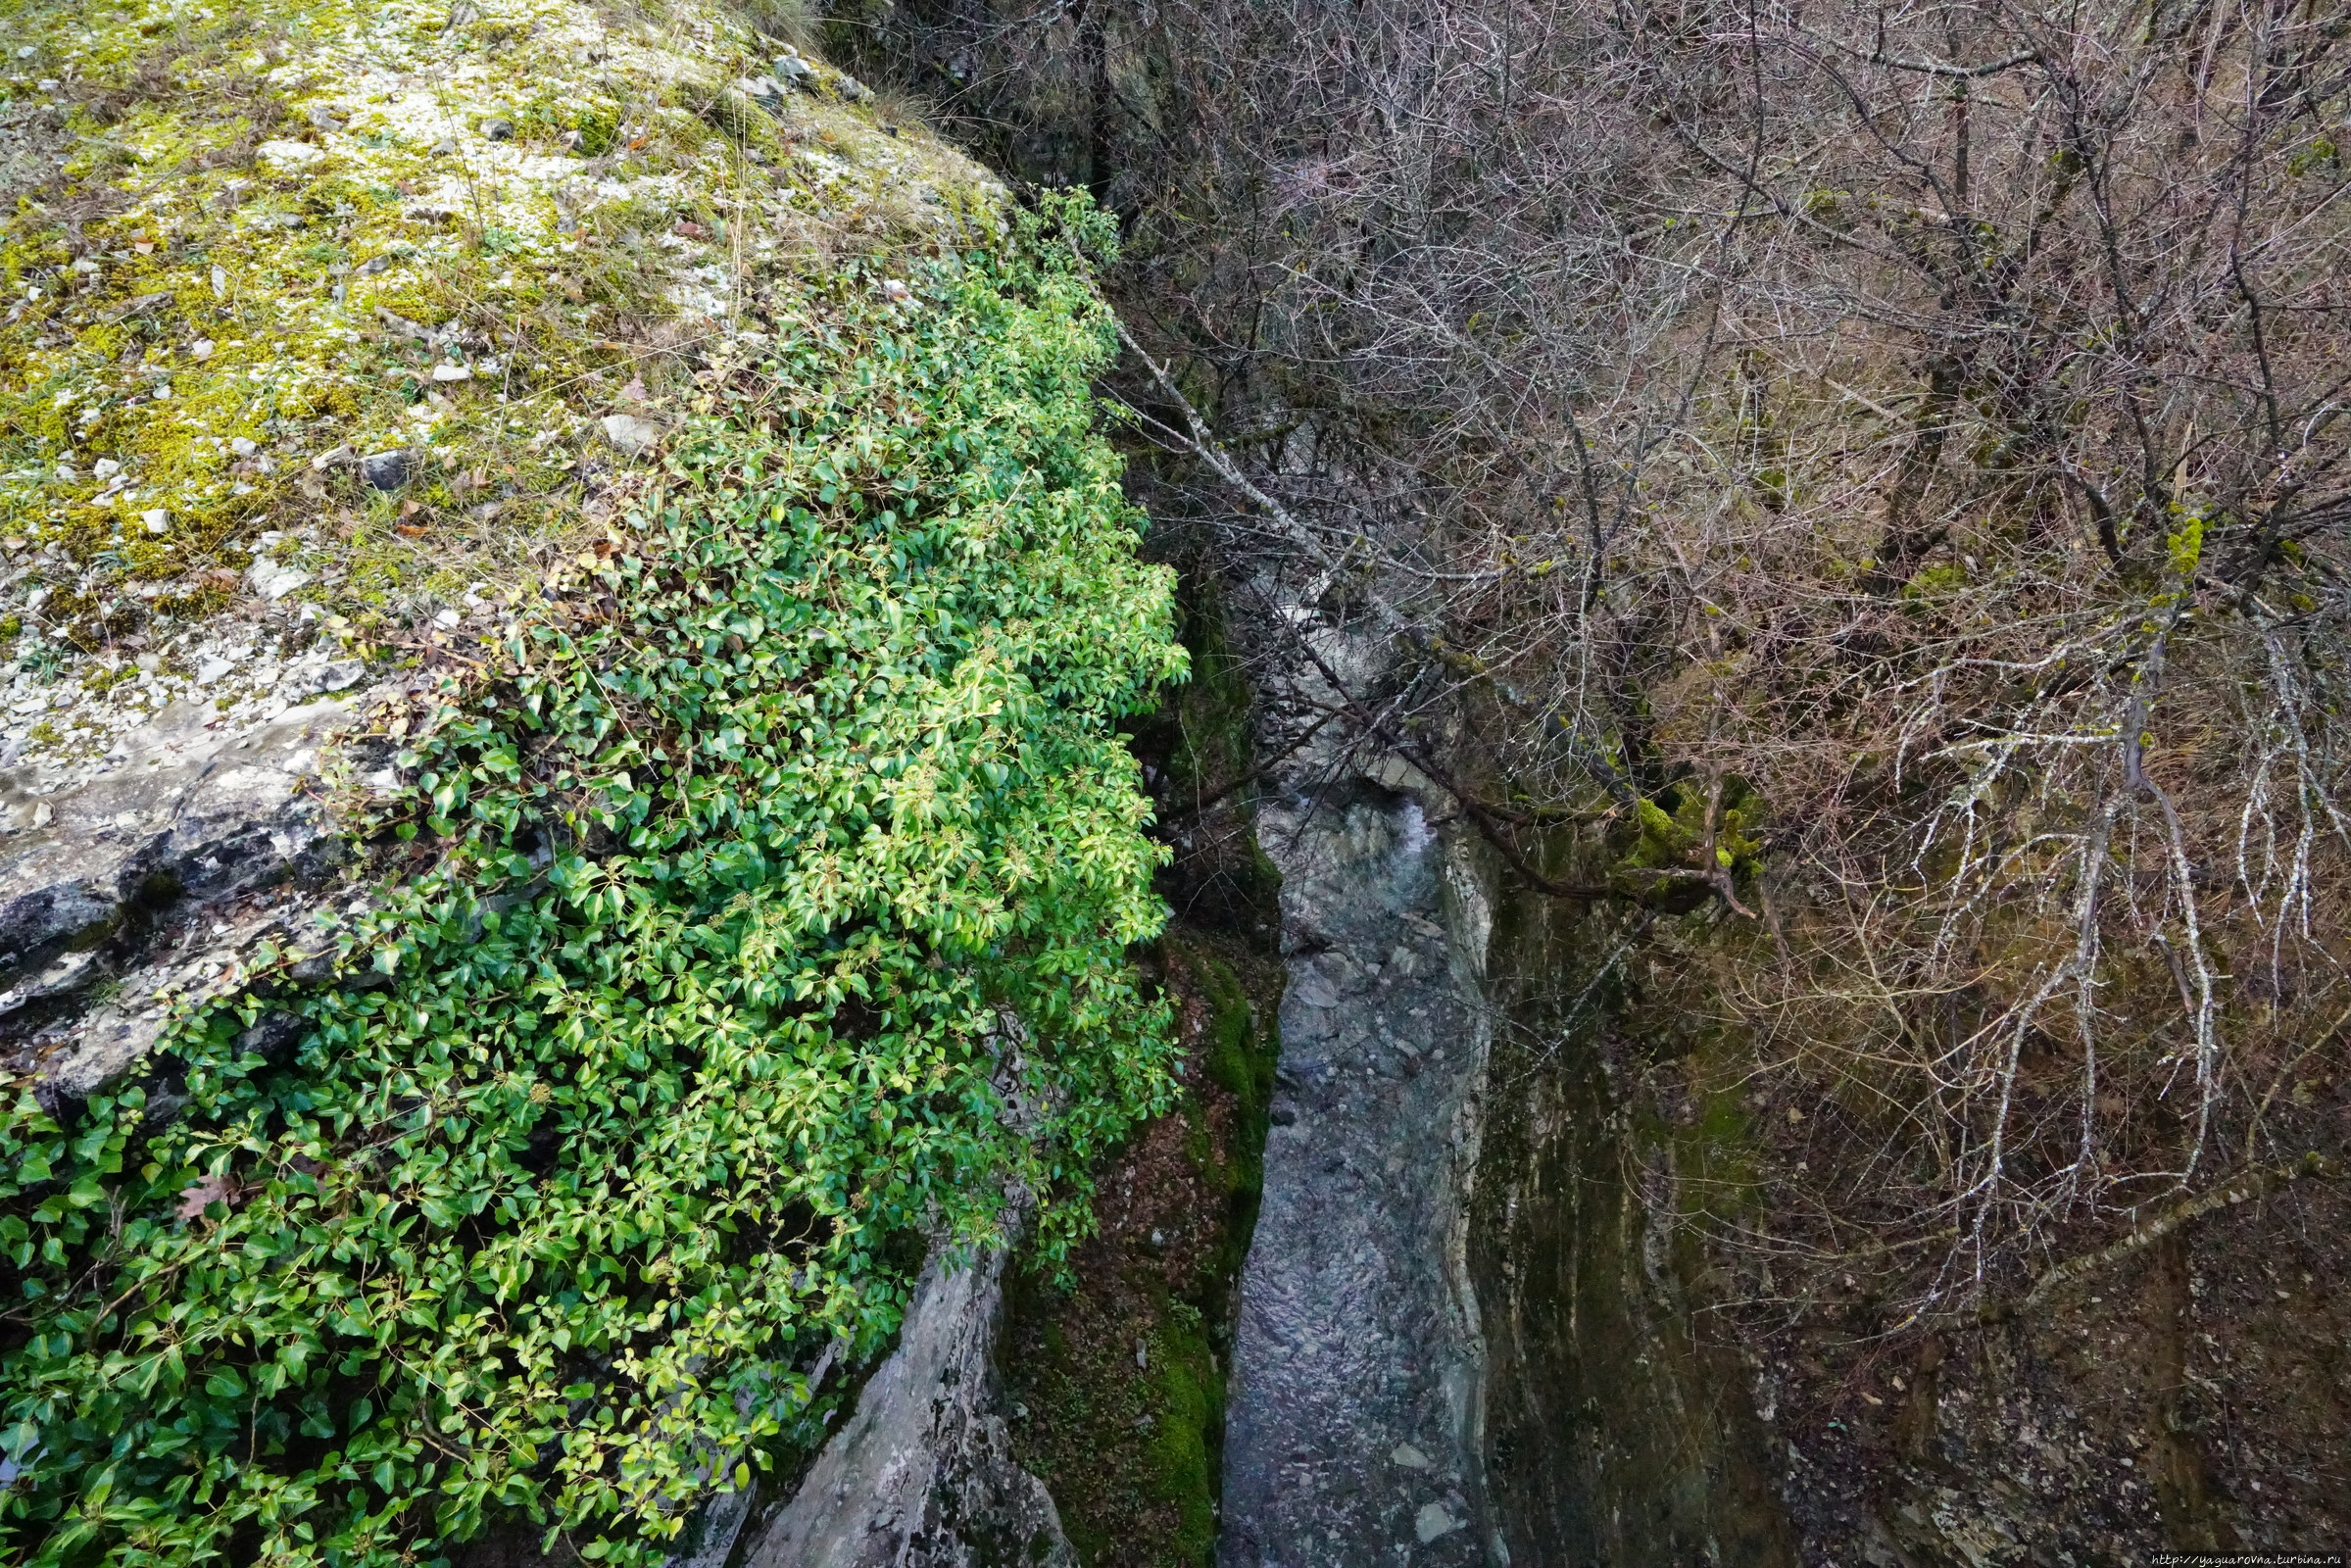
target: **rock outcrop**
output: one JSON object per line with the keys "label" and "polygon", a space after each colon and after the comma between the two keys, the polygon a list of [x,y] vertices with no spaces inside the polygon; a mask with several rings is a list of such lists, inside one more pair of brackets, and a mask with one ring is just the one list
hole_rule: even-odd
{"label": "rock outcrop", "polygon": [[352,714],[354,704],[328,698],[242,730],[207,724],[205,709],[177,704],[126,738],[110,771],[53,794],[39,769],[24,766],[0,775],[0,819],[12,829],[0,846],[0,1046],[12,1070],[34,1077],[37,1093],[53,1103],[97,1093],[136,1067],[180,1004],[230,990],[245,980],[244,956],[267,936],[283,945],[313,934],[317,896],[341,859],[341,844],[325,803],[326,743]]}
{"label": "rock outcrop", "polygon": [[1281,1010],[1282,1052],[1266,1153],[1263,1203],[1242,1282],[1225,1462],[1224,1568],[1324,1561],[1471,1565],[1487,1562],[1491,1530],[1483,1484],[1483,1343],[1462,1250],[1467,1192],[1476,1168],[1489,1039],[1479,993],[1489,920],[1474,840],[1456,826],[1433,825],[1421,800],[1362,781],[1259,808],[1258,836],[1283,873],[1284,951],[1291,976]]}
{"label": "rock outcrop", "polygon": [[935,1254],[918,1283],[895,1350],[868,1379],[855,1412],[820,1453],[792,1494],[760,1521],[739,1560],[746,1568],[1076,1568],[1053,1498],[1014,1459],[999,1402],[993,1352],[1002,1311],[1003,1256],[1000,1252],[959,1267]]}

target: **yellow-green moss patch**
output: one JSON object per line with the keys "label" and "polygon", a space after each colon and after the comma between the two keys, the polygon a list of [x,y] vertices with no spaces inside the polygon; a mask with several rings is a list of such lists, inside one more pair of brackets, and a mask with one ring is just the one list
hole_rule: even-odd
{"label": "yellow-green moss patch", "polygon": [[[0,534],[19,668],[73,680],[94,659],[121,664],[183,622],[227,613],[335,616],[378,643],[474,593],[530,587],[547,562],[635,493],[629,472],[659,464],[663,433],[715,408],[707,390],[789,334],[843,250],[936,251],[995,218],[1001,190],[973,166],[912,127],[884,126],[849,79],[813,60],[777,74],[773,45],[715,4],[634,10],[561,0],[316,0],[288,5],[33,2],[12,16],[16,74],[0,82]],[[402,484],[370,484],[359,459],[405,453]]]}

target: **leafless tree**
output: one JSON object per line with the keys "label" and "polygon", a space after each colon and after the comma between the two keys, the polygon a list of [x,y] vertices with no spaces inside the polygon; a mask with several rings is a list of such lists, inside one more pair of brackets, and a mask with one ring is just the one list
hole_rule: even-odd
{"label": "leafless tree", "polygon": [[[1716,960],[1687,970],[1672,1004],[1720,1013],[1753,1044],[1749,1071],[1819,1096],[1806,1140],[1838,1140],[1842,1204],[1909,1259],[1912,1318],[1946,1317],[2063,1281],[2067,1251],[2152,1235],[2215,1194],[2295,1173],[2319,1135],[2294,1113],[2295,1086],[2345,1055],[2347,522],[2351,521],[2345,136],[2351,12],[2289,0],[1985,0],[1608,4],[1595,0],[1165,0],[1086,30],[1082,7],[1038,3],[974,9],[934,63],[965,107],[1129,207],[1134,243],[1118,282],[1140,337],[1133,401],[1225,496],[1227,567],[1392,639],[1399,665],[1316,719],[1434,765],[1519,869],[1551,890],[1644,909],[1711,907]],[[1039,150],[1037,102],[1091,72],[1106,97],[1090,141]]]}

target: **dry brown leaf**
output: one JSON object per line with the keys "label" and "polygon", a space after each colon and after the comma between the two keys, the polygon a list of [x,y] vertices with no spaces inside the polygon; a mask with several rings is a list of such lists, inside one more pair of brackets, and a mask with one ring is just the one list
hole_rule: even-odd
{"label": "dry brown leaf", "polygon": [[236,1192],[228,1178],[218,1175],[208,1175],[182,1190],[177,1214],[180,1219],[202,1218],[209,1204],[216,1202],[233,1205]]}

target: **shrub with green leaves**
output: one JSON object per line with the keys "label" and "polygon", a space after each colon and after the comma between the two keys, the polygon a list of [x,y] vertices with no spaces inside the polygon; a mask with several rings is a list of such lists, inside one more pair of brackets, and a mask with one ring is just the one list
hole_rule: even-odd
{"label": "shrub with green leaves", "polygon": [[[1020,218],[997,246],[940,262],[902,304],[851,268],[776,346],[765,416],[701,421],[677,440],[665,489],[566,599],[503,628],[400,760],[411,787],[375,827],[393,861],[377,910],[348,930],[341,981],[191,1015],[157,1053],[148,1081],[51,1116],[22,1092],[0,1137],[7,1288],[0,1557],[35,1564],[384,1563],[423,1561],[518,1511],[594,1560],[651,1562],[698,1500],[819,1439],[841,1380],[810,1388],[820,1357],[866,1358],[893,1333],[925,1236],[984,1244],[1023,1200],[1051,1250],[1085,1228],[1088,1158],[1168,1097],[1172,1057],[1163,1006],[1141,993],[1124,952],[1160,926],[1136,766],[1113,725],[1183,669],[1164,572],[1144,564],[1087,381],[1115,341],[1069,241],[1102,222],[1080,201]],[[255,1050],[265,1008],[302,1020],[287,1050]]]}

